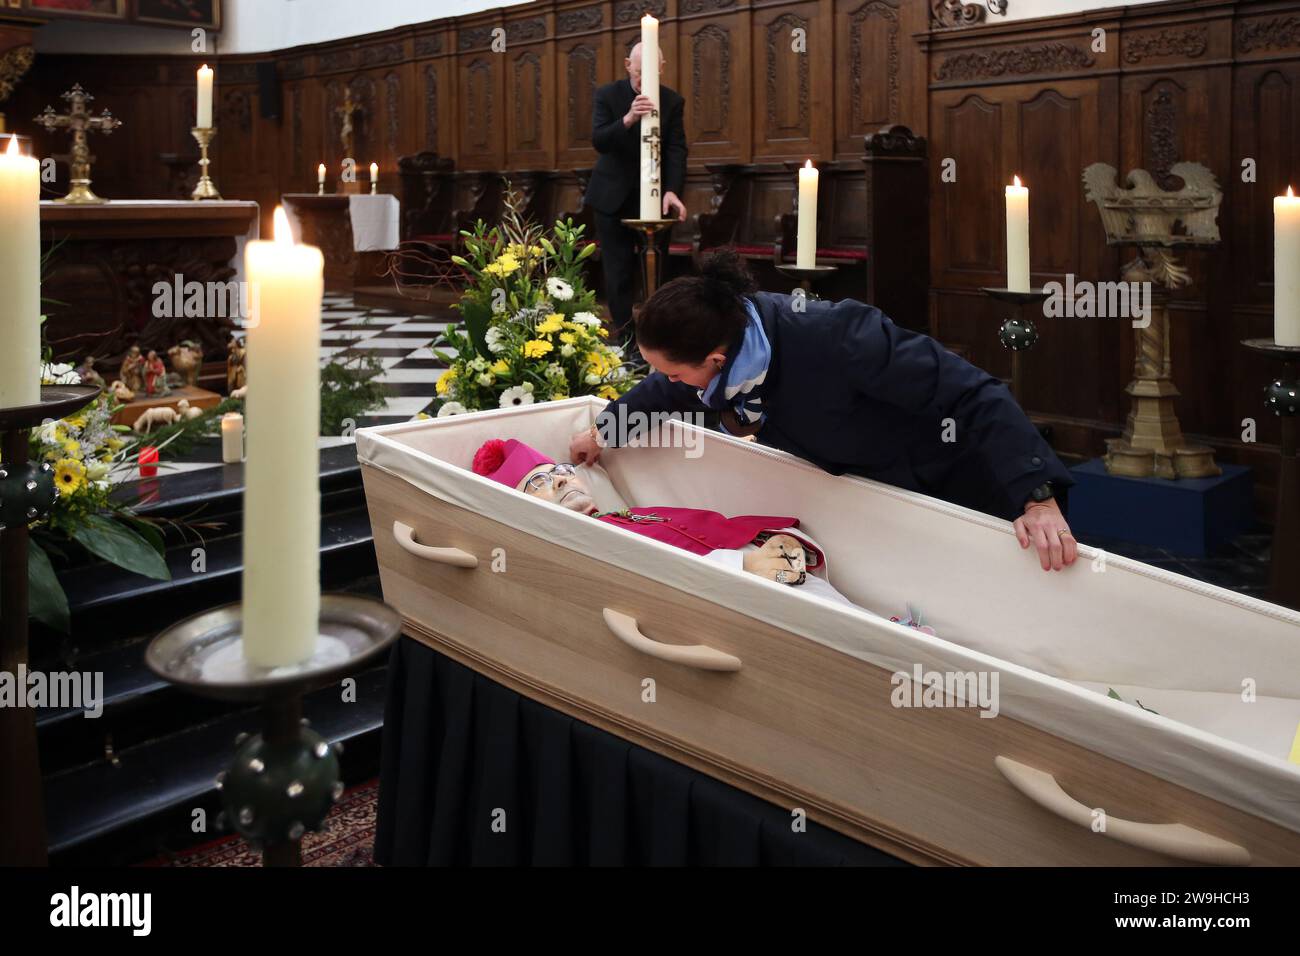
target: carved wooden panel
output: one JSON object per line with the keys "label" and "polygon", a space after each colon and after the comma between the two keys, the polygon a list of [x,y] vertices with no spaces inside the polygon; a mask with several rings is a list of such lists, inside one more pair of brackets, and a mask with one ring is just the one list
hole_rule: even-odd
{"label": "carved wooden panel", "polygon": [[793,159],[830,155],[830,118],[827,110],[813,108],[814,85],[818,80],[829,81],[832,57],[817,57],[814,52],[824,39],[818,5],[810,4],[759,9],[752,14],[754,60],[751,90],[755,128],[752,152],[754,158]]}
{"label": "carved wooden panel", "polygon": [[741,109],[740,100],[748,89],[748,46],[742,20],[736,16],[711,20],[690,21],[682,25],[683,79],[681,92],[685,98],[686,129],[692,157],[701,160],[738,160],[749,154],[749,126],[747,113]]}
{"label": "carved wooden panel", "polygon": [[519,157],[516,161],[534,164],[548,162],[544,120],[544,104],[547,93],[542,57],[544,52],[542,48],[533,47],[521,50],[509,49],[509,69],[510,112],[507,120],[508,126],[507,148],[511,157]]}
{"label": "carved wooden panel", "polygon": [[558,78],[557,100],[561,119],[559,146],[560,165],[590,165],[594,154],[591,143],[592,123],[595,90],[601,84],[598,64],[601,58],[599,41],[594,38],[585,38],[576,42],[570,41],[559,46],[560,74]]}
{"label": "carved wooden panel", "polygon": [[504,140],[502,122],[504,112],[502,90],[502,56],[486,52],[472,56],[460,76],[460,135],[458,167],[469,169],[504,169]]}
{"label": "carved wooden panel", "polygon": [[904,48],[910,41],[903,28],[902,0],[857,0],[838,4],[836,12],[835,49],[836,63],[843,66],[837,70],[834,90],[836,109],[836,149],[841,154],[855,154],[861,151],[861,137],[890,124],[902,122],[904,76],[903,71]]}
{"label": "carved wooden panel", "polygon": [[423,106],[421,113],[423,120],[423,141],[425,149],[435,151],[439,149],[439,90],[438,69],[433,63],[425,65],[422,72],[423,80]]}

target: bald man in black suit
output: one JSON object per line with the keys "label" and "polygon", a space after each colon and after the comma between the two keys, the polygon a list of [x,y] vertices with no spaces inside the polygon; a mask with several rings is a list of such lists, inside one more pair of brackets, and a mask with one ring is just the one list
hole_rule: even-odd
{"label": "bald man in black suit", "polygon": [[[624,62],[629,77],[602,86],[595,93],[592,142],[599,155],[584,198],[593,208],[613,329],[611,340],[627,339],[632,333],[632,303],[640,268],[638,251],[640,235],[622,224],[621,219],[640,217],[641,148],[640,119],[653,110],[653,102],[641,93],[641,43],[633,46]],[[679,197],[684,185],[687,151],[683,117],[685,103],[680,93],[660,84],[662,216],[685,221],[686,209]],[[661,256],[667,256],[670,229],[662,231],[658,241]],[[664,60],[660,51],[661,76]]]}

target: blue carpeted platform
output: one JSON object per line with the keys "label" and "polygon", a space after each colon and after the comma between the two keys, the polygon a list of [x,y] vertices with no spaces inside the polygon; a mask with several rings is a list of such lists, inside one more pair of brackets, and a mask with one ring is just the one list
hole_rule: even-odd
{"label": "blue carpeted platform", "polygon": [[1102,536],[1166,549],[1174,553],[1204,557],[1252,527],[1252,479],[1249,467],[1221,464],[1223,474],[1212,478],[1170,480],[1109,475],[1100,457],[1070,469],[1077,483],[1069,492],[1069,522],[1078,536]]}

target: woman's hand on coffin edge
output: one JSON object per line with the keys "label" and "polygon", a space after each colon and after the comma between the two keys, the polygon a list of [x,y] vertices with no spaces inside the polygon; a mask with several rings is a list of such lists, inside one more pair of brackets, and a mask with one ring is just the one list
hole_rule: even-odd
{"label": "woman's hand on coffin edge", "polygon": [[776,535],[764,542],[757,550],[746,552],[743,557],[744,570],[781,584],[794,585],[802,584],[806,578],[806,559],[802,543],[789,535]]}
{"label": "woman's hand on coffin edge", "polygon": [[587,430],[576,434],[571,437],[569,460],[575,464],[594,464],[600,457],[602,448],[592,430]]}
{"label": "woman's hand on coffin edge", "polygon": [[1030,502],[1026,505],[1025,513],[1014,522],[1015,533],[1022,549],[1027,549],[1032,545],[1037,548],[1042,570],[1059,570],[1074,563],[1077,557],[1077,543],[1054,498],[1043,502]]}

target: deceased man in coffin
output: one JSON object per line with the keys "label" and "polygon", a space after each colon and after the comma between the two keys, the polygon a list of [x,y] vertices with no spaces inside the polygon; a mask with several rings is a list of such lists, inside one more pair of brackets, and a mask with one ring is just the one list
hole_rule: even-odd
{"label": "deceased man in coffin", "polygon": [[[493,439],[483,444],[474,457],[473,472],[530,495],[784,585],[805,587],[822,598],[853,604],[823,577],[826,561],[815,541],[799,530],[797,517],[751,515],[728,517],[703,509],[668,507],[639,507],[600,512],[586,477],[592,470],[558,462],[520,441]],[[910,609],[904,623],[934,634],[933,629],[921,626],[917,615]]]}

